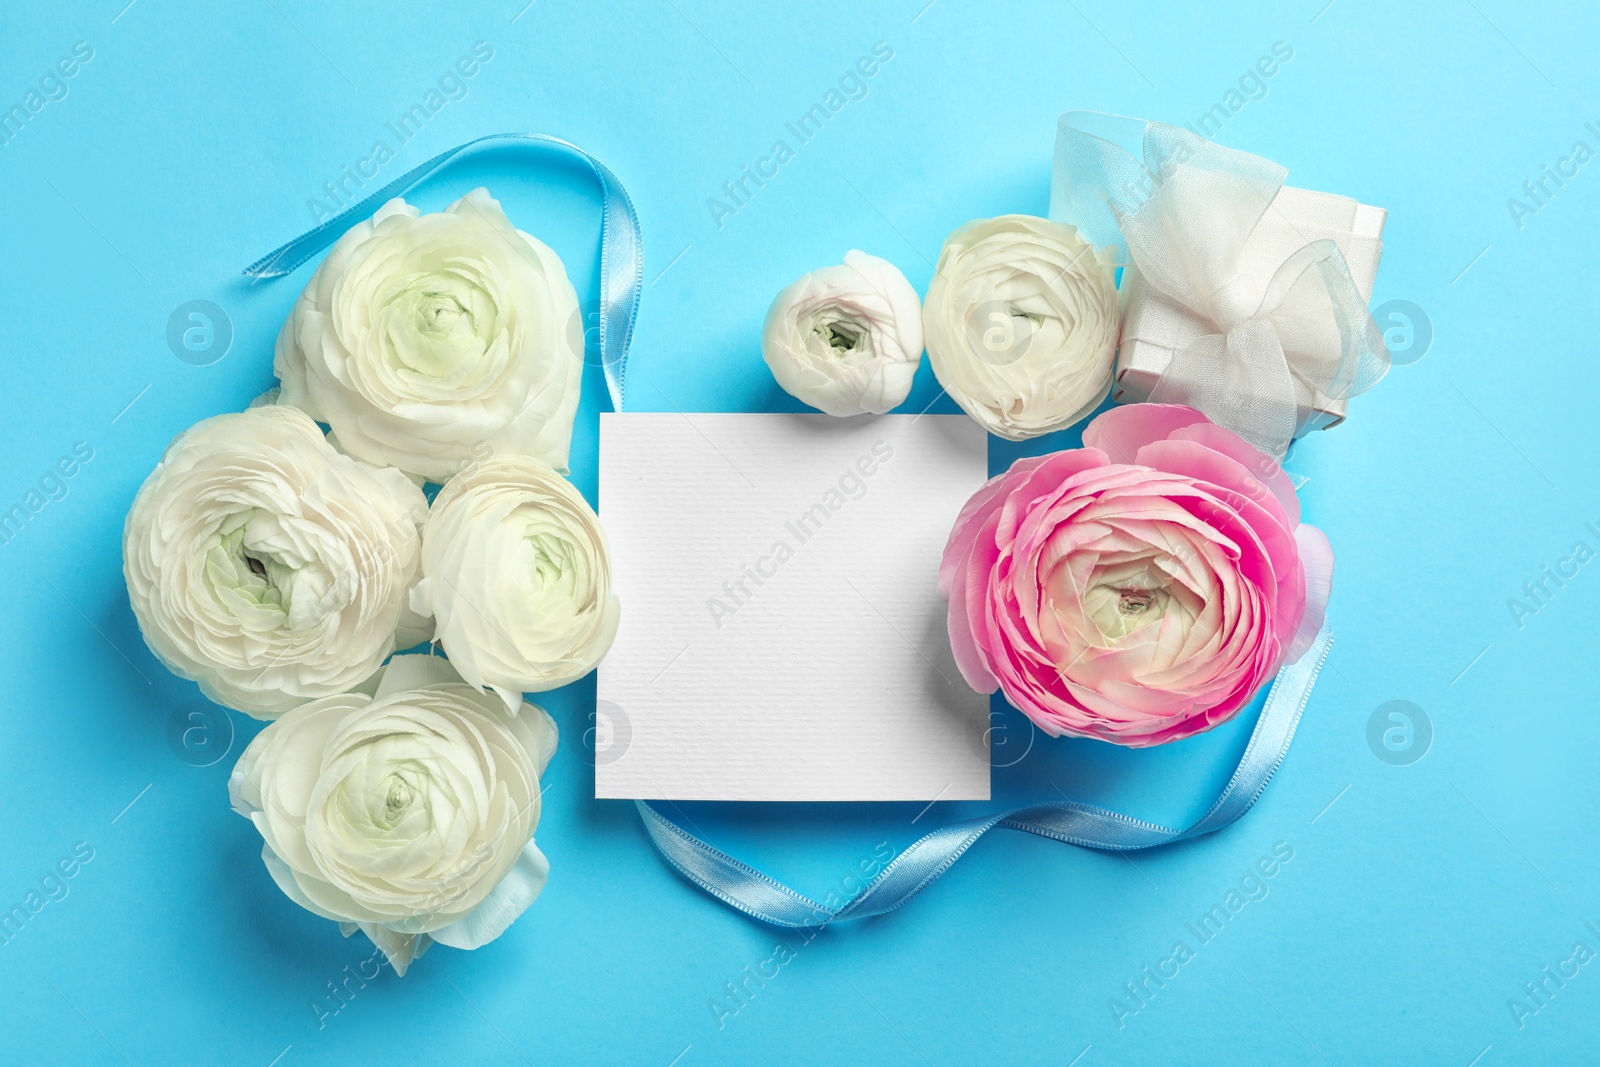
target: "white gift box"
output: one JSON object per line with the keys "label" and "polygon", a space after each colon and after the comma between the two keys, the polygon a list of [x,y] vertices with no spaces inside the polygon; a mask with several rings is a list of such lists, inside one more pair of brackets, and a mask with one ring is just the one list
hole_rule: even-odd
{"label": "white gift box", "polygon": [[[1290,254],[1314,240],[1331,239],[1340,247],[1361,297],[1369,302],[1382,251],[1381,236],[1387,211],[1346,197],[1283,186],[1252,234],[1239,260],[1240,271],[1264,293],[1274,274]],[[1214,329],[1194,317],[1174,313],[1170,306],[1150,299],[1137,270],[1130,270],[1126,291],[1127,304],[1118,355],[1113,400],[1126,403],[1145,401],[1176,351]],[[1336,425],[1345,418],[1346,404],[1344,398],[1319,397],[1297,376],[1298,418],[1296,436]]]}

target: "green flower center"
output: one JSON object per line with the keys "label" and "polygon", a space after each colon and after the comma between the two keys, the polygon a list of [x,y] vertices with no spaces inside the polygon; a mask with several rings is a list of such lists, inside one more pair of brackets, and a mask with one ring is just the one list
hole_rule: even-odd
{"label": "green flower center", "polygon": [[343,602],[334,576],[319,560],[299,558],[292,540],[285,536],[277,517],[258,511],[251,511],[230,517],[206,550],[203,563],[203,578],[218,605],[255,630],[303,630],[315,625]]}
{"label": "green flower center", "polygon": [[576,563],[574,546],[568,539],[550,532],[530,532],[525,538],[531,553],[529,565],[536,586],[540,593],[547,595],[558,593],[570,595],[578,570]]}
{"label": "green flower center", "polygon": [[[453,336],[460,324],[469,335],[474,325],[470,311],[451,295],[425,289],[415,300],[415,309],[418,332],[435,338]],[[463,316],[468,320],[465,324],[460,323]]]}
{"label": "green flower center", "polygon": [[433,269],[406,279],[389,295],[375,316],[374,328],[397,367],[429,379],[451,380],[471,373],[479,365],[497,328],[498,317],[494,302],[486,292],[470,278],[454,273],[447,264],[432,264]]}
{"label": "green flower center", "polygon": [[397,774],[391,774],[388,779],[383,811],[383,818],[387,824],[394,825],[410,806],[413,799],[412,787],[404,778]]}
{"label": "green flower center", "polygon": [[214,587],[244,598],[250,604],[283,612],[288,610],[284,591],[293,570],[279,564],[269,556],[261,553],[252,554],[245,546],[246,526],[242,525],[223,536],[209,554],[207,570]]}
{"label": "green flower center", "polygon": [[848,324],[835,322],[828,324],[825,331],[828,344],[837,351],[847,351],[855,348],[860,338],[860,332]]}
{"label": "green flower center", "polygon": [[848,318],[834,317],[843,314],[842,309],[828,308],[812,317],[809,326],[811,338],[807,346],[819,357],[829,357],[851,366],[858,365],[872,358],[873,343],[871,333],[859,323]]}

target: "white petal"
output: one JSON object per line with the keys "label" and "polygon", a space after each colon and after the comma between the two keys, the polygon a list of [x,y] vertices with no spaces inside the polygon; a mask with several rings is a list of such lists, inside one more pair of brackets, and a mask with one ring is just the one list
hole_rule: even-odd
{"label": "white petal", "polygon": [[442,683],[461,682],[460,675],[448,660],[438,656],[425,654],[395,655],[384,668],[374,697],[380,700],[397,693]]}
{"label": "white petal", "polygon": [[412,962],[423,955],[432,942],[428,934],[404,934],[389,930],[380,924],[360,923],[355,926],[363,933],[382,951],[398,977],[403,977]]}
{"label": "white petal", "polygon": [[454,924],[432,932],[430,936],[438,942],[460,949],[474,949],[495,939],[537,898],[545,885],[549,874],[549,863],[533,842],[529,841],[512,870],[474,911]]}

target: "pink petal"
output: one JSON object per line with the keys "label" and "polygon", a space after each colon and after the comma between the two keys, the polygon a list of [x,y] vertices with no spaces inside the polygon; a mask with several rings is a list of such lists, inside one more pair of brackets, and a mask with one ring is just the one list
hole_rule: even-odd
{"label": "pink petal", "polygon": [[1282,506],[1288,518],[1288,525],[1291,529],[1300,522],[1300,506],[1292,481],[1279,464],[1225,428],[1211,424],[1193,424],[1174,433],[1172,439],[1193,441],[1233,459],[1245,467],[1251,476],[1262,482]]}
{"label": "pink petal", "polygon": [[1084,428],[1083,437],[1085,446],[1104,450],[1115,463],[1133,463],[1139,448],[1148,443],[1166,439],[1186,426],[1209,423],[1206,417],[1194,408],[1178,405],[1139,403],[1112,408],[1098,416]]}
{"label": "pink petal", "polygon": [[1215,486],[1230,489],[1274,512],[1285,529],[1292,529],[1298,522],[1288,522],[1280,502],[1274,493],[1242,463],[1227,455],[1197,442],[1180,438],[1160,441],[1143,446],[1136,455],[1137,463]]}
{"label": "pink petal", "polygon": [[1330,597],[1334,564],[1331,546],[1325,534],[1316,527],[1302,524],[1294,532],[1306,578],[1306,604],[1301,620],[1290,642],[1284,663],[1295,663],[1310,647],[1324,624],[1327,604]]}
{"label": "pink petal", "polygon": [[948,592],[947,626],[954,660],[965,681],[976,692],[991,693],[1000,685],[988,666],[987,657],[979,643],[979,636],[974,631],[970,608],[969,592],[972,585],[987,588],[987,568],[973,567],[970,555],[967,561],[967,588],[955,587]]}
{"label": "pink petal", "polygon": [[938,576],[938,589],[945,598],[951,598],[958,582],[958,572],[965,564],[972,551],[974,540],[992,513],[1004,504],[1006,497],[1004,490],[1007,476],[1003,474],[991,479],[969,499],[955,521],[942,556]]}

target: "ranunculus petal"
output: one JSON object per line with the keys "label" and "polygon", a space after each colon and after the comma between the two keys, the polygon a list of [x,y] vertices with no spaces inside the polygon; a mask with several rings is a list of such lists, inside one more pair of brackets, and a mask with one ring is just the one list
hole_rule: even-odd
{"label": "ranunculus petal", "polygon": [[549,862],[531,839],[524,847],[518,860],[511,870],[473,911],[458,921],[429,933],[432,939],[442,944],[461,949],[474,949],[495,939],[537,899],[547,882],[549,871]]}
{"label": "ranunculus petal", "polygon": [[1331,595],[1334,561],[1331,546],[1326,536],[1320,529],[1307,525],[1301,525],[1294,531],[1306,577],[1306,604],[1303,616],[1290,642],[1285,659],[1286,663],[1297,662],[1311,646],[1325,621],[1327,603]]}
{"label": "ranunculus petal", "polygon": [[424,954],[433,941],[427,934],[402,934],[373,923],[353,924],[341,924],[341,928],[347,937],[357,929],[368,936],[375,946],[381,950],[398,977],[403,977],[413,962]]}
{"label": "ranunculus petal", "polygon": [[461,681],[460,674],[450,661],[438,656],[422,654],[393,656],[379,676],[377,688],[374,694],[374,699],[385,699],[395,694],[434,685]]}
{"label": "ranunculus petal", "polygon": [[1144,445],[1169,438],[1176,432],[1192,425],[1207,423],[1206,417],[1196,409],[1181,405],[1139,403],[1114,407],[1101,414],[1084,429],[1083,440],[1085,447],[1099,448],[1108,454],[1114,463],[1133,464],[1138,451]]}

